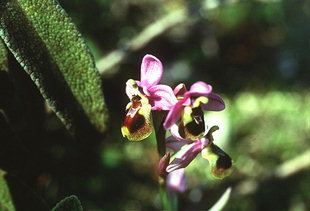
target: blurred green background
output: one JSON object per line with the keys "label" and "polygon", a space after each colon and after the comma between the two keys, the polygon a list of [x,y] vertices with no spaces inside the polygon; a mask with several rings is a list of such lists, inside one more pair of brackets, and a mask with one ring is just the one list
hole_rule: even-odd
{"label": "blurred green background", "polygon": [[[152,0],[74,0],[68,1],[60,0],[60,4],[67,11],[82,34],[93,53],[102,76],[105,97],[110,111],[109,130],[103,139],[98,140],[91,136],[85,141],[76,141],[69,135],[55,115],[47,108],[31,81],[25,73],[18,73],[23,79],[17,90],[18,102],[11,108],[16,117],[9,128],[1,118],[1,136],[8,140],[0,150],[1,167],[26,186],[25,192],[30,188],[50,206],[66,196],[76,194],[80,199],[85,210],[95,211],[104,210],[160,210],[160,205],[155,168],[158,158],[154,134],[148,139],[138,143],[130,142],[122,137],[119,129],[125,113],[125,107],[129,100],[125,94],[125,83],[130,78],[138,80],[140,76],[140,65],[144,54],[153,54],[163,62],[165,72],[161,82],[173,86],[182,82],[189,86],[197,80],[202,80],[212,85],[214,91],[223,97],[227,105],[226,111],[205,113],[208,126],[219,125],[220,130],[215,133],[215,142],[234,159],[234,168],[232,174],[223,180],[216,180],[210,176],[208,162],[199,156],[186,170],[188,190],[180,195],[179,210],[205,210],[211,207],[228,187],[232,187],[231,197],[223,210],[286,210],[297,211],[310,210],[310,75],[310,0],[267,0],[253,1],[211,0]],[[23,198],[20,202],[30,206],[37,201]]]}

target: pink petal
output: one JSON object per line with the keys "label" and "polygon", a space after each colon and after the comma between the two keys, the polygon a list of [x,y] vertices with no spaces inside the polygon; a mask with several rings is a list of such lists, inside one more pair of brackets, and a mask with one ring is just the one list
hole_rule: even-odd
{"label": "pink petal", "polygon": [[210,143],[213,143],[211,142],[210,142],[208,138],[204,137],[200,138],[199,139],[202,145],[202,148],[208,147]]}
{"label": "pink petal", "polygon": [[201,143],[200,141],[196,141],[193,143],[183,147],[177,153],[176,151],[176,156],[174,160],[170,163],[166,169],[167,172],[169,173],[178,169],[184,168],[188,166],[197,155],[201,152],[203,148]]}
{"label": "pink petal", "polygon": [[167,188],[170,189],[180,192],[184,192],[186,189],[186,178],[184,173],[184,169],[180,169],[175,171],[174,171],[169,174],[168,173],[167,180]]}
{"label": "pink petal", "polygon": [[170,130],[170,131],[172,135],[166,138],[166,146],[171,149],[175,152],[179,150],[184,146],[188,144],[190,144],[194,142],[199,142],[201,143],[201,147],[208,147],[211,142],[209,140],[206,136],[199,138],[195,140],[188,140],[181,137],[178,132],[178,127],[177,125],[173,125]]}
{"label": "pink petal", "polygon": [[180,84],[176,86],[174,90],[174,94],[177,96],[183,96],[184,93],[187,92],[187,89],[184,83],[180,83]]}
{"label": "pink petal", "polygon": [[172,136],[168,136],[170,137],[166,138],[166,146],[171,149],[175,152],[179,150],[184,146],[188,144],[195,142],[191,140],[184,140],[186,139],[181,140],[177,140]]}
{"label": "pink petal", "polygon": [[220,111],[225,109],[225,104],[222,98],[216,94],[212,93],[211,93],[207,95],[208,99],[208,103],[206,104],[201,104],[202,108],[205,110],[216,111]]}
{"label": "pink petal", "polygon": [[212,86],[201,81],[199,81],[195,83],[191,86],[190,90],[185,94],[188,95],[203,95],[208,94],[212,92]]}
{"label": "pink petal", "polygon": [[155,56],[149,55],[145,55],[142,61],[141,68],[141,76],[140,74],[141,80],[141,85],[146,87],[150,87],[154,85],[158,84],[158,83],[162,77],[163,72],[163,68],[162,64],[159,59],[158,60]]}
{"label": "pink petal", "polygon": [[163,125],[166,130],[170,129],[181,117],[183,109],[184,109],[183,102],[181,99],[180,101],[175,104],[171,109],[168,114]]}
{"label": "pink petal", "polygon": [[172,87],[170,87],[166,85],[154,85],[154,86],[148,88],[149,98],[150,103],[152,106],[152,110],[170,110],[177,102],[177,100],[171,88]]}
{"label": "pink petal", "polygon": [[185,96],[184,96],[182,105],[185,106],[191,106],[192,105],[192,101],[190,97],[190,95],[185,94]]}

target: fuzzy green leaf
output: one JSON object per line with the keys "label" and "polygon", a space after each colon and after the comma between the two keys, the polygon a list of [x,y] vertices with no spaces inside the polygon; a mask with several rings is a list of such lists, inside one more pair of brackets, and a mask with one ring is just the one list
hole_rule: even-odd
{"label": "fuzzy green leaf", "polygon": [[7,74],[8,69],[7,50],[5,45],[1,39],[0,40],[0,109],[2,109],[4,105],[5,100],[10,93],[6,92],[7,88],[8,76],[8,72]]}
{"label": "fuzzy green leaf", "polygon": [[95,128],[100,132],[104,132],[106,128],[105,121],[106,123],[107,114],[102,91],[102,83],[91,54],[80,34],[68,16],[55,0],[0,0],[0,36],[3,40],[16,59],[30,76],[39,89],[41,93],[51,107],[66,126],[69,129],[73,132],[79,132],[88,128]]}
{"label": "fuzzy green leaf", "polygon": [[0,40],[0,71],[5,71],[9,70],[6,68],[8,68],[7,61],[7,50],[5,45],[1,39]]}
{"label": "fuzzy green leaf", "polygon": [[5,172],[1,170],[0,171],[0,210],[3,211],[15,211],[15,209],[11,196],[10,192],[5,179],[4,176],[5,176]]}
{"label": "fuzzy green leaf", "polygon": [[59,202],[57,204],[52,210],[53,211],[83,211],[83,209],[79,200],[76,196],[72,195],[72,196],[67,197],[62,200]]}

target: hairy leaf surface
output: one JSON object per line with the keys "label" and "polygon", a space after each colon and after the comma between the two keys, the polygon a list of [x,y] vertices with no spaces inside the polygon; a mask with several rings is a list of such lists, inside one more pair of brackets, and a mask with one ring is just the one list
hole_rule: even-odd
{"label": "hairy leaf surface", "polygon": [[53,211],[83,211],[83,209],[79,200],[76,196],[72,195],[72,196],[67,197],[62,200],[59,202],[57,204],[52,210]]}
{"label": "hairy leaf surface", "polygon": [[80,34],[68,16],[55,0],[0,0],[0,36],[18,61],[30,76],[50,106],[66,126],[69,129],[73,132],[79,132],[93,126],[100,132],[104,132],[106,128],[105,124],[107,116],[102,89],[102,83],[91,54]]}

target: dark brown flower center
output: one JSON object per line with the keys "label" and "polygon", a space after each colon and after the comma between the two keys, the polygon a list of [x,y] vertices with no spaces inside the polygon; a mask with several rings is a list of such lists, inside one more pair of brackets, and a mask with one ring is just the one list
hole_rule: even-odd
{"label": "dark brown flower center", "polygon": [[213,153],[219,156],[218,157],[218,158],[216,162],[216,167],[219,169],[227,169],[231,168],[232,164],[232,160],[231,157],[222,150],[217,146],[214,144],[212,144],[211,147]]}
{"label": "dark brown flower center", "polygon": [[179,125],[179,133],[183,138],[192,139],[198,138],[200,136],[204,134],[205,130],[205,128],[204,115],[202,110],[201,107],[195,107],[197,108],[192,108],[191,119],[193,120],[186,124],[185,125],[183,119],[182,121]]}

